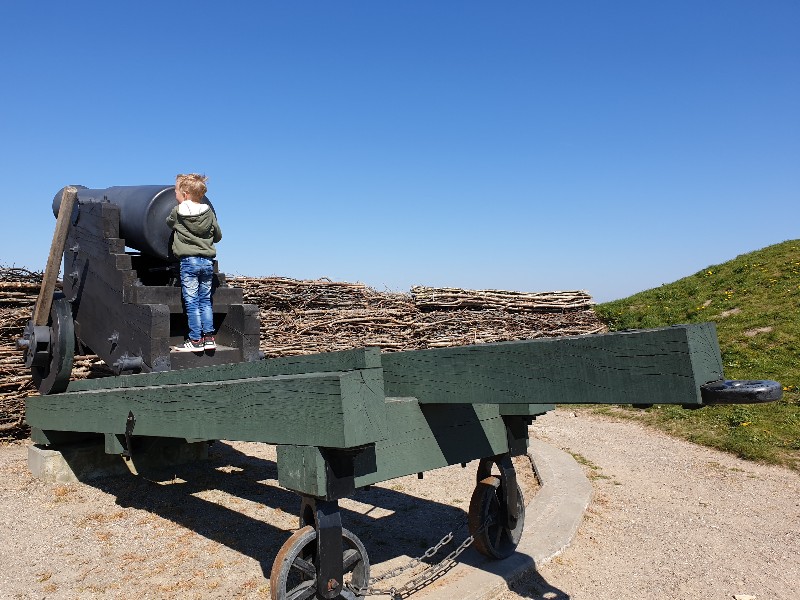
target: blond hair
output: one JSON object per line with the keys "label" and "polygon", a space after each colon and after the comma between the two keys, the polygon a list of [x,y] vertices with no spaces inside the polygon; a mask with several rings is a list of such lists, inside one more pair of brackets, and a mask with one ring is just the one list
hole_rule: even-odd
{"label": "blond hair", "polygon": [[199,201],[203,198],[207,191],[206,181],[209,179],[204,175],[194,173],[189,174],[178,174],[176,177],[176,187],[179,191],[183,191],[190,196],[192,200]]}

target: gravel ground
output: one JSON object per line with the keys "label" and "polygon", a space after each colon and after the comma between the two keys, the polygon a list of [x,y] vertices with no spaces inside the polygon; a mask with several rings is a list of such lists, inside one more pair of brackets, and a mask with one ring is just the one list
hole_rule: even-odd
{"label": "gravel ground", "polygon": [[[144,598],[269,598],[269,572],[278,549],[298,527],[299,496],[278,486],[274,447],[263,444],[217,442],[212,446],[210,462],[185,468],[159,482],[127,476],[95,480],[85,484],[56,484],[33,480],[27,468],[27,443],[0,445],[0,599]],[[340,502],[344,526],[354,532],[366,546],[374,576],[410,561],[457,527],[456,544],[466,537],[466,512],[475,482],[476,460],[462,468],[458,465],[426,473],[421,481],[414,475],[389,481]],[[514,459],[526,498],[534,495],[538,485],[527,456]],[[389,581],[389,585],[402,585],[407,578]],[[447,583],[442,579],[432,586],[441,587]]]}
{"label": "gravel ground", "polygon": [[576,537],[565,552],[513,586],[497,600],[538,599],[660,599],[703,600],[718,599],[797,600],[800,596],[800,475],[787,469],[756,464],[674,438],[629,421],[619,421],[585,412],[558,411],[537,420],[531,428],[532,435],[572,453],[585,469],[593,484],[594,496]]}
{"label": "gravel ground", "polygon": [[[540,599],[685,599],[746,598],[786,600],[800,599],[800,477],[793,471],[750,463],[675,439],[631,422],[618,422],[601,416],[559,410],[535,421],[531,434],[575,454],[593,481],[594,497],[574,543],[562,554],[513,585],[495,600]],[[32,479],[27,470],[25,443],[0,446],[0,597],[4,599],[39,598],[268,598],[268,577],[274,555],[297,526],[298,496],[277,486],[274,448],[262,444],[216,443],[210,463],[181,470],[161,482],[127,477],[100,479],[90,484],[49,484]],[[464,523],[476,466],[473,462],[465,469],[456,466],[427,473],[422,481],[413,476],[393,480],[342,502],[343,522],[365,542],[375,574],[420,554],[448,531]],[[533,495],[537,484],[521,458],[517,465],[526,497]],[[434,585],[449,600],[446,575]]]}

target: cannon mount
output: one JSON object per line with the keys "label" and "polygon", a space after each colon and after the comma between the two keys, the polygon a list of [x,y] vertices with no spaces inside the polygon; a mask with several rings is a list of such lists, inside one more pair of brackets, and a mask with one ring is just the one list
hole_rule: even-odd
{"label": "cannon mount", "polygon": [[[177,261],[170,252],[170,231],[165,222],[166,216],[175,204],[174,186],[129,186],[95,190],[78,186],[65,188],[54,198],[53,207],[57,223],[48,264],[34,314],[18,344],[37,387],[42,395],[66,390],[74,352],[96,354],[118,374],[157,372],[201,366],[260,360],[258,306],[244,303],[242,290],[230,286],[214,261],[213,301],[217,348],[214,352],[178,353],[171,349],[189,334],[179,282]],[[56,296],[53,290],[62,256],[64,269],[62,292]]]}

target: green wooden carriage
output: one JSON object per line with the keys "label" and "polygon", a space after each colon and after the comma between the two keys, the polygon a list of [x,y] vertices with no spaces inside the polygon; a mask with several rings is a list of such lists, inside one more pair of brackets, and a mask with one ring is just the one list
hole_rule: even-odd
{"label": "green wooden carriage", "polygon": [[360,540],[342,527],[337,503],[360,488],[398,477],[480,459],[468,519],[477,549],[489,556],[502,559],[514,551],[524,528],[524,504],[510,457],[527,452],[528,423],[558,404],[590,403],[675,404],[693,408],[720,401],[753,401],[775,397],[775,384],[721,385],[723,371],[713,323],[640,331],[381,354],[377,348],[71,382],[63,393],[28,398],[26,416],[36,443],[56,446],[86,434],[103,434],[106,452],[136,457],[137,439],[150,438],[243,440],[277,445],[279,484],[301,495],[301,529],[290,538],[278,554],[271,577],[274,598],[354,596],[369,584],[368,556]]}

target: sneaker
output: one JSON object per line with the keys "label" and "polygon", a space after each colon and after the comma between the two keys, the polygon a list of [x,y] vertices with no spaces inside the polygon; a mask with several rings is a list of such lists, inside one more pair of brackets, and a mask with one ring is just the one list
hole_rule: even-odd
{"label": "sneaker", "polygon": [[211,350],[216,349],[215,339],[213,335],[206,335],[203,341],[203,345],[205,350]]}
{"label": "sneaker", "polygon": [[182,344],[175,347],[174,346],[174,350],[180,352],[202,352],[204,349],[204,344],[203,340],[194,340],[188,339]]}

